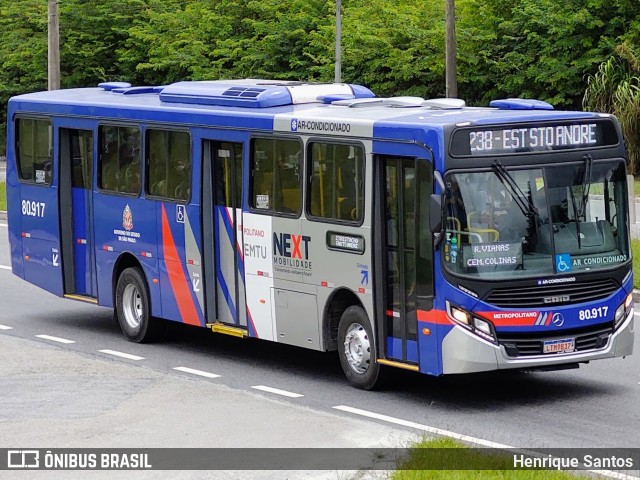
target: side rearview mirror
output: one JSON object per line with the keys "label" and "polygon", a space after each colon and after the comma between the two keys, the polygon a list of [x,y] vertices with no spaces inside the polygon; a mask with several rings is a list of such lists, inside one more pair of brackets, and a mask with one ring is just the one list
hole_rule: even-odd
{"label": "side rearview mirror", "polygon": [[430,196],[429,211],[429,224],[431,232],[434,234],[440,233],[442,229],[442,195],[437,194],[433,194]]}

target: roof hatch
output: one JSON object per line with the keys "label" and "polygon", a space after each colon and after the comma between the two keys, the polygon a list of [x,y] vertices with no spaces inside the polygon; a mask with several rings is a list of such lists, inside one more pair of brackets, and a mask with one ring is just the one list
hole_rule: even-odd
{"label": "roof hatch", "polygon": [[434,99],[424,99],[420,97],[406,96],[397,96],[399,97],[379,98],[340,99],[329,102],[333,105],[344,106],[351,108],[379,107],[400,108],[405,108],[424,107],[434,109],[441,109],[445,110],[458,109],[465,107],[464,100],[454,98]]}
{"label": "roof hatch", "polygon": [[375,96],[369,89],[358,85],[340,84],[325,84],[279,81],[255,80],[239,80],[199,81],[180,82],[164,87],[160,93],[160,100],[169,103],[183,103],[209,105],[259,108],[263,108],[299,104],[321,102],[319,97],[328,96],[344,95],[353,98],[370,98]]}
{"label": "roof hatch", "polygon": [[111,91],[115,89],[122,89],[131,87],[131,84],[126,82],[103,82],[98,84],[98,87],[101,88],[106,91]]}
{"label": "roof hatch", "polygon": [[490,107],[493,107],[505,110],[552,110],[555,108],[550,104],[540,100],[531,99],[509,98],[508,99],[494,100],[490,102]]}

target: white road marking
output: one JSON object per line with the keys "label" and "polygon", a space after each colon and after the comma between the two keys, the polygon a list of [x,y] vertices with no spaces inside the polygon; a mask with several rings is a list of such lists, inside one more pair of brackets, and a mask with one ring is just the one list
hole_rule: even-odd
{"label": "white road marking", "polygon": [[221,376],[220,375],[208,372],[190,368],[186,367],[175,367],[172,369],[179,371],[192,374],[197,375],[208,378],[218,378]]}
{"label": "white road marking", "polygon": [[[485,447],[501,449],[517,449],[515,447],[457,433],[408,421],[347,406],[335,406],[332,408],[342,411],[395,424],[404,426],[447,437],[469,443],[480,445]],[[608,470],[587,470],[598,474],[619,480],[640,480],[640,478]],[[526,451],[535,454],[535,451],[528,449]]]}
{"label": "white road marking", "polygon": [[257,386],[252,386],[251,388],[271,393],[288,397],[292,398],[296,398],[303,397],[304,395],[286,391],[266,386],[259,385]]}
{"label": "white road marking", "polygon": [[104,350],[99,350],[99,352],[115,356],[132,360],[143,360],[146,358],[142,357],[117,351],[106,349]]}
{"label": "white road marking", "polygon": [[38,335],[35,335],[35,337],[60,343],[67,344],[71,344],[76,343],[75,341],[58,337],[42,334]]}
{"label": "white road marking", "polygon": [[0,330],[8,330],[13,329],[13,327],[4,325],[0,325]]}
{"label": "white road marking", "polygon": [[383,421],[413,428],[434,434],[444,436],[451,438],[484,446],[489,448],[510,449],[516,448],[511,446],[493,442],[482,439],[460,434],[453,432],[408,421],[351,407],[339,405],[332,408],[342,411]]}
{"label": "white road marking", "polygon": [[0,269],[11,270],[11,266],[0,265]]}

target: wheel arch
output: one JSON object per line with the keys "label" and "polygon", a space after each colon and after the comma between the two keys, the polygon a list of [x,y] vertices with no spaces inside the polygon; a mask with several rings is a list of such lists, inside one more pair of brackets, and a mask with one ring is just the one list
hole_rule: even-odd
{"label": "wheel arch", "polygon": [[[129,252],[124,252],[119,256],[114,265],[112,276],[112,304],[116,306],[116,289],[118,280],[123,271],[129,268],[138,268],[142,273],[142,275],[146,283],[147,290],[149,293],[149,286],[144,269],[138,259],[134,255]],[[148,299],[151,303],[151,298]]]}
{"label": "wheel arch", "polygon": [[324,308],[322,326],[324,350],[329,351],[337,350],[338,327],[341,318],[345,310],[351,306],[359,306],[366,312],[364,306],[358,296],[351,290],[345,287],[336,289],[332,292],[327,301]]}

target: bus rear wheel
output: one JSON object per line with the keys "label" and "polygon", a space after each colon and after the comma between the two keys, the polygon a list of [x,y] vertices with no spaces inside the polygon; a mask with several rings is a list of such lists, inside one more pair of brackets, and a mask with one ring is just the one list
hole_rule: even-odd
{"label": "bus rear wheel", "polygon": [[164,325],[158,320],[150,316],[150,308],[149,295],[144,275],[140,268],[135,267],[125,269],[118,278],[116,290],[116,306],[115,310],[119,325],[126,339],[132,342],[141,343],[157,340],[162,334]]}
{"label": "bus rear wheel", "polygon": [[347,379],[352,386],[365,390],[371,390],[380,386],[382,378],[381,365],[376,362],[377,356],[377,347],[369,319],[365,311],[360,306],[351,306],[346,309],[341,318],[338,329],[338,352],[342,368]]}

